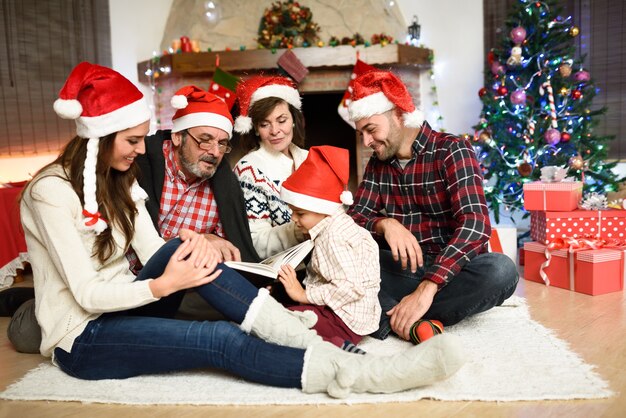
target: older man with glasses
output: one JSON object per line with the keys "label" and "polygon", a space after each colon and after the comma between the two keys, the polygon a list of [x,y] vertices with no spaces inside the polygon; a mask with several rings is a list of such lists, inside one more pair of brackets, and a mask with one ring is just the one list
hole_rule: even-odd
{"label": "older man with glasses", "polygon": [[[140,169],[139,183],[149,196],[146,205],[155,226],[164,239],[175,238],[182,227],[204,234],[221,252],[224,260],[261,261],[252,243],[242,190],[236,177],[224,156],[232,150],[230,140],[232,136],[233,120],[228,108],[222,99],[195,86],[185,86],[177,91],[171,102],[176,111],[172,120],[173,130],[162,130],[145,138],[146,153],[137,157],[135,161]],[[41,332],[34,317],[34,299],[22,304],[12,317],[8,331],[9,338],[18,351],[34,353],[39,352]],[[187,313],[197,313],[207,305],[197,301],[193,293],[189,293],[182,305]],[[134,254],[131,250],[128,255],[132,269],[140,269]]]}

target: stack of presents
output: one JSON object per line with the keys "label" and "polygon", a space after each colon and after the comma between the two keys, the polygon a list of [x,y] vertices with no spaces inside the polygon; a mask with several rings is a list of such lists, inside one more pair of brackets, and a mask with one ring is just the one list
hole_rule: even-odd
{"label": "stack of presents", "polygon": [[524,279],[590,295],[598,295],[623,290],[626,273],[626,210],[613,208],[616,204],[606,205],[606,197],[594,193],[582,199],[582,181],[538,181],[524,184],[524,208],[531,212],[530,232],[532,241],[524,243]]}

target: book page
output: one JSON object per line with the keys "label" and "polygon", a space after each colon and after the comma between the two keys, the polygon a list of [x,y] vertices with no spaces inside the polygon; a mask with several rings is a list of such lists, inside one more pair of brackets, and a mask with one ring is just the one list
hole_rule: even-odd
{"label": "book page", "polygon": [[229,261],[223,262],[228,266],[237,270],[249,272],[273,278],[277,278],[279,269],[282,265],[289,264],[295,269],[312,249],[314,245],[311,240],[307,240],[299,244],[264,260],[259,263]]}
{"label": "book page", "polygon": [[311,240],[306,240],[299,244],[284,251],[267,258],[260,263],[262,264],[272,266],[276,271],[283,265],[288,264],[295,268],[313,248],[313,244]]}

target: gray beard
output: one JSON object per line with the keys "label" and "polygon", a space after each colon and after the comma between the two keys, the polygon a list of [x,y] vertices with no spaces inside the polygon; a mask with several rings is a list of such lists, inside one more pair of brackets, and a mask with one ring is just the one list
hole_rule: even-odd
{"label": "gray beard", "polygon": [[[188,160],[184,152],[180,152],[180,161],[184,168],[198,178],[205,180],[211,178],[215,174],[216,166],[218,159],[214,157],[208,155],[204,155],[197,160],[199,162],[193,163]],[[200,169],[198,163],[201,162],[206,162],[215,165],[215,168],[209,171]]]}

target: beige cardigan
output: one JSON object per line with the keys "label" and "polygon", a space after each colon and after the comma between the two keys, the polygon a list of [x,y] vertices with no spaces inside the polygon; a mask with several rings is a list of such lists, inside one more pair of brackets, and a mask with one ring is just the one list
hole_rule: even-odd
{"label": "beige cardigan", "polygon": [[[149,280],[135,282],[135,277],[130,271],[122,246],[124,241],[121,232],[113,226],[113,237],[118,244],[112,257],[102,266],[91,254],[96,233],[84,229],[81,202],[68,181],[54,176],[39,178],[27,187],[20,206],[22,222],[32,269],[36,296],[36,316],[42,330],[41,354],[50,357],[57,346],[70,353],[74,341],[84,330],[88,322],[103,313],[123,310],[144,305],[156,300],[149,289]],[[139,213],[135,220],[135,233],[131,244],[143,264],[165,243],[157,233],[145,208],[146,193],[135,183],[131,192]],[[41,174],[64,174],[59,166],[54,166]]]}

